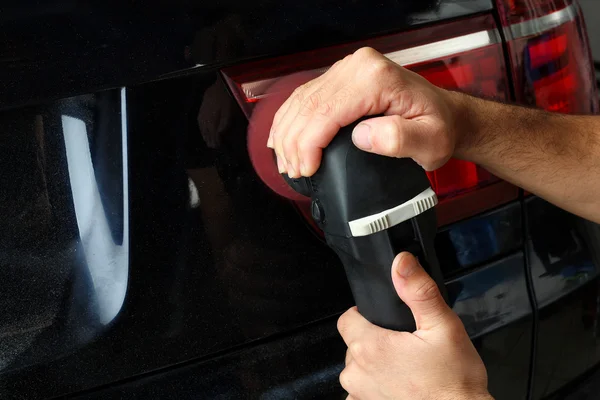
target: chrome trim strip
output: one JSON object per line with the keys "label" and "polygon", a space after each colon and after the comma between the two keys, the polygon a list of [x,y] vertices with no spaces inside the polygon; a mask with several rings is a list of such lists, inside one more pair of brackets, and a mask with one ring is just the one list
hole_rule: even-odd
{"label": "chrome trim strip", "polygon": [[576,18],[578,11],[577,5],[574,3],[565,8],[543,16],[511,25],[510,27],[505,28],[505,33],[512,39],[517,39],[539,34],[557,27]]}
{"label": "chrome trim strip", "polygon": [[[501,42],[498,30],[489,30],[469,34],[436,42],[388,53],[384,55],[395,63],[404,66],[424,62],[452,55],[458,53],[473,50]],[[509,40],[517,39],[534,35],[553,29],[576,18],[578,14],[577,4],[573,3],[565,8],[541,17],[515,24],[505,28],[504,32]],[[257,100],[266,96],[266,92],[269,86],[281,77],[248,82],[241,85],[243,92],[249,100]],[[326,72],[328,67],[309,71],[309,72],[320,73]]]}
{"label": "chrome trim strip", "polygon": [[[478,49],[493,44],[500,43],[501,39],[497,30],[491,30],[477,32],[436,42],[384,54],[387,58],[396,63],[402,65],[409,65],[419,63],[452,55],[458,53]],[[264,97],[269,86],[282,77],[267,79],[244,83],[240,86],[248,100],[257,100]],[[327,71],[329,67],[308,71],[316,73],[323,73]]]}
{"label": "chrome trim strip", "polygon": [[409,65],[419,63],[452,55],[458,53],[478,49],[493,44],[500,43],[500,38],[498,33],[495,29],[488,31],[482,31],[469,34],[436,42],[385,54],[390,60],[400,65]]}

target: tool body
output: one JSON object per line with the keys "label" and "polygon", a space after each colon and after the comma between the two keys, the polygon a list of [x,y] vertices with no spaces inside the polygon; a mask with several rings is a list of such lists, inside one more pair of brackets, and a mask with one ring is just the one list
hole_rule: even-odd
{"label": "tool body", "polygon": [[391,265],[396,255],[404,250],[414,254],[426,270],[435,280],[446,299],[445,288],[434,247],[437,222],[434,207],[438,200],[431,187],[425,171],[411,159],[386,157],[363,151],[355,147],[351,139],[352,131],[357,122],[340,130],[328,147],[324,149],[320,169],[310,178],[290,179],[284,173],[284,178],[295,191],[312,199],[311,208],[313,219],[324,232],[327,244],[336,252],[343,264],[358,310],[367,320],[381,327],[401,331],[415,331],[414,319],[410,310],[398,297],[391,279]]}

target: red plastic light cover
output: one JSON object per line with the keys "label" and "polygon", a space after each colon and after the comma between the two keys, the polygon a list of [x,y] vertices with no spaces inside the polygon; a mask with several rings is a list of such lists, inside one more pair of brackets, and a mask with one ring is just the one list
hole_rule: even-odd
{"label": "red plastic light cover", "polygon": [[569,6],[572,2],[568,0],[499,0],[498,4],[503,22],[504,26],[542,17],[565,8]]}
{"label": "red plastic light cover", "polygon": [[[576,2],[561,0],[541,0],[537,1],[497,0],[508,40],[512,72],[515,84],[515,100],[520,103],[539,107],[550,111],[581,114],[598,113],[598,99],[587,35],[581,12]],[[539,16],[535,21],[529,20],[531,15]],[[531,6],[523,8],[526,3]]]}
{"label": "red plastic light cover", "polygon": [[[360,42],[239,65],[223,70],[224,78],[249,119],[257,103],[269,96],[281,95],[282,86],[287,92],[280,98],[284,99],[298,85],[324,72],[331,64],[358,49],[365,46],[373,47],[391,59],[423,76],[431,82],[443,88],[467,92],[478,96],[500,100],[508,100],[508,89],[502,44],[492,15],[484,15]],[[494,183],[500,183],[498,179],[482,168],[468,162],[452,159],[443,168],[427,174],[440,200],[437,210],[441,223],[449,223],[457,219],[444,217],[454,215],[463,217],[473,215],[517,197],[517,190],[505,183],[499,187],[511,198],[506,200],[507,195],[492,197],[478,193],[478,189]],[[305,216],[307,203],[297,202]],[[302,71],[303,75],[300,82],[295,74]],[[287,86],[283,82],[286,78],[294,83]],[[457,213],[455,207],[463,208]]]}

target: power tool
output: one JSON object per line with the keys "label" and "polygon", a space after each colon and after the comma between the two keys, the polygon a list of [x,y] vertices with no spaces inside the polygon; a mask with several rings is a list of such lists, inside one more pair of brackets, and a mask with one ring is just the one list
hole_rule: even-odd
{"label": "power tool", "polygon": [[[437,203],[437,198],[423,169],[411,159],[386,157],[360,150],[352,143],[352,130],[361,120],[342,128],[323,152],[321,164],[317,172],[309,178],[290,179],[285,173],[281,176],[299,197],[289,194],[279,182],[273,180],[265,171],[264,162],[255,162],[256,170],[274,191],[297,200],[304,196],[311,199],[311,213],[314,220],[323,231],[326,242],[337,254],[342,262],[359,312],[369,321],[384,328],[400,331],[415,331],[415,323],[411,311],[399,298],[392,283],[391,268],[395,256],[402,251],[412,252],[436,282],[446,300],[447,296],[434,247],[437,221],[434,207]],[[276,161],[273,152],[270,156],[274,165]]]}

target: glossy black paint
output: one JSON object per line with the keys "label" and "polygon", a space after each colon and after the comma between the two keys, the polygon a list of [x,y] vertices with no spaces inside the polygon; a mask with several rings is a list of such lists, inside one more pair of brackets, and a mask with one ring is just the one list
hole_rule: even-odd
{"label": "glossy black paint", "polygon": [[123,152],[120,99],[120,91],[110,91],[57,102],[50,106],[42,106],[2,113],[4,131],[0,137],[2,156],[0,161],[2,173],[0,202],[3,206],[0,240],[0,310],[0,368],[4,371],[52,360],[58,355],[70,353],[106,331],[122,306],[127,286],[128,270],[128,222],[125,208],[127,181],[123,168]]}
{"label": "glossy black paint", "polygon": [[520,252],[489,264],[471,273],[447,283],[449,295],[454,301],[453,309],[461,318],[471,338],[476,338],[510,323],[527,317],[531,320],[532,310],[528,295],[523,254]]}
{"label": "glossy black paint", "polygon": [[[160,82],[122,92],[127,130],[128,190],[129,241],[127,294],[118,317],[105,333],[79,351],[70,336],[59,336],[66,348],[47,346],[53,357],[48,361],[39,358],[34,365],[17,359],[7,364],[0,389],[0,397],[20,396],[30,398],[68,393],[202,356],[299,326],[338,313],[351,305],[351,298],[344,275],[335,255],[306,228],[289,203],[272,194],[255,176],[245,151],[245,119],[236,109],[228,120],[233,124],[223,134],[218,149],[210,149],[203,143],[198,121],[204,90],[214,84],[214,76],[199,75],[193,78]],[[18,290],[24,286],[57,293],[59,299],[69,295],[68,289],[46,281],[27,281],[20,276],[7,276],[4,286]],[[80,167],[72,169],[68,151],[57,148],[51,154],[61,162],[61,169],[40,172],[48,180],[57,173],[72,182]],[[69,135],[69,122],[79,124],[65,110],[62,102],[57,102],[54,111],[63,124],[44,131],[44,135],[60,140]],[[86,214],[78,209],[76,198],[70,220],[80,225]],[[104,114],[97,112],[89,124],[100,127],[107,123]],[[22,319],[34,318],[35,303],[18,313]],[[110,212],[101,202],[94,202],[87,212]],[[97,189],[108,198],[119,198],[106,184]],[[84,105],[89,99],[84,96],[65,100],[67,104]],[[100,141],[91,141],[90,153],[101,155]],[[52,382],[52,386],[34,384],[41,375]],[[50,328],[61,325],[61,320],[50,319]],[[60,312],[70,313],[70,308],[57,305]],[[123,173],[123,166],[111,164],[118,173]],[[77,228],[75,224],[72,241],[77,244]],[[45,269],[44,274],[53,277],[55,270]],[[84,238],[84,228],[79,226],[79,237]],[[66,197],[63,204],[71,204],[71,197]],[[121,110],[118,96],[115,108]],[[124,240],[121,235],[110,241]]]}
{"label": "glossy black paint", "polygon": [[[5,311],[0,316],[0,398],[45,398],[83,391],[89,396],[97,386],[120,384],[98,393],[98,397],[197,398],[203,394],[235,398],[256,397],[343,398],[337,380],[344,349],[335,329],[335,317],[352,303],[338,259],[309,231],[289,203],[272,194],[254,175],[245,150],[246,121],[215,72],[217,67],[257,57],[294,52],[394,31],[491,9],[491,0],[390,1],[314,2],[280,3],[264,0],[258,3],[220,2],[215,5],[179,2],[143,4],[116,2],[22,2],[3,8],[0,75],[6,87],[0,94],[0,108],[35,105],[1,113],[0,199],[7,210],[0,221],[0,304]],[[490,389],[497,399],[526,398],[534,322],[531,305],[527,303],[522,245],[520,204],[513,204],[477,219],[449,227],[437,240],[455,310],[460,314],[488,368]],[[597,320],[591,306],[597,297],[595,272],[599,245],[589,239],[593,226],[577,222],[575,231],[582,241],[552,233],[552,228],[529,232],[527,260],[546,260],[547,272],[536,275],[539,266],[531,263],[537,299],[541,306],[534,385],[536,397],[552,391],[596,362],[594,343]],[[572,336],[578,343],[561,351],[550,372],[538,367]],[[99,240],[104,250],[100,270],[111,272],[98,276],[98,259],[92,256]],[[527,206],[529,218],[548,209],[531,199]],[[564,266],[575,266],[578,279],[565,284]],[[566,239],[559,242],[563,267],[554,261],[556,237]],[[128,85],[128,89],[97,92],[98,88]],[[89,180],[72,186],[92,166]],[[551,332],[567,333],[546,345]],[[106,221],[85,219],[86,210]],[[95,201],[83,202],[79,187]],[[573,355],[587,354],[585,365]],[[140,86],[135,83],[164,79]],[[68,99],[52,100],[88,92]]]}
{"label": "glossy black paint", "polygon": [[246,1],[232,0],[214,2],[189,0],[132,2],[87,0],[83,2],[67,1],[52,1],[40,2],[28,0],[3,5],[0,17],[3,39],[0,43],[0,79],[4,85],[0,95],[0,108],[10,107],[95,91],[101,88],[123,86],[161,78],[166,75],[192,68],[234,63],[246,59],[310,49],[374,36],[443,19],[458,17],[492,9],[492,0],[426,0],[415,2],[388,0],[373,2],[368,0],[279,2],[271,0]]}
{"label": "glossy black paint", "polygon": [[530,368],[531,340],[533,329],[532,317],[528,317],[474,340],[474,344],[483,360],[488,373],[488,390],[496,400],[505,399],[526,399],[528,394],[529,374]]}
{"label": "glossy black paint", "polygon": [[[339,385],[338,376],[343,367],[343,361],[346,348],[336,330],[335,317],[278,338],[251,346],[202,362],[188,364],[108,387],[101,391],[82,394],[72,397],[78,399],[144,399],[149,398],[172,399],[221,398],[232,399],[345,399],[346,395]],[[489,390],[496,399],[525,399],[527,392],[531,350],[532,316],[525,285],[523,254],[515,254],[477,272],[477,279],[465,278],[449,283],[449,287],[453,287],[458,298],[452,307],[462,318],[474,339],[474,344],[485,362],[489,375]],[[510,272],[497,283],[485,278],[494,275],[502,275],[503,269]]]}
{"label": "glossy black paint", "polygon": [[[345,345],[335,331],[335,321],[328,321],[301,331],[292,336],[277,339],[266,344],[262,344],[201,363],[193,364],[146,376],[139,379],[115,385],[99,391],[70,397],[76,399],[146,399],[150,398],[191,400],[200,398],[255,399],[345,399],[347,395],[339,385],[338,376],[343,367],[342,362],[345,351]],[[530,347],[531,321],[522,321],[487,335],[475,343],[489,371],[489,389],[496,399],[522,399],[526,397]]]}
{"label": "glossy black paint", "polygon": [[515,251],[521,249],[522,243],[522,229],[521,208],[518,201],[499,209],[444,228],[438,231],[436,238],[436,251],[439,258],[444,260],[443,267],[443,272],[446,277],[450,278],[480,264]]}
{"label": "glossy black paint", "polygon": [[135,399],[196,399],[200,398],[245,399],[313,399],[317,398],[345,400],[346,394],[339,384],[338,376],[342,369],[346,347],[337,333],[335,319],[304,328],[293,335],[280,338],[200,363],[192,364],[151,375],[141,379],[114,386],[98,392],[73,397],[79,399],[116,399],[120,398]]}
{"label": "glossy black paint", "polygon": [[541,398],[551,394],[595,366],[600,362],[599,324],[600,282],[598,277],[600,233],[599,226],[568,213],[538,198],[530,198],[526,203],[528,233],[526,246],[535,294],[539,310],[539,328],[537,334],[537,357],[535,361],[534,390],[534,398]]}
{"label": "glossy black paint", "polygon": [[[44,347],[48,357],[11,360],[3,369],[0,380],[0,398],[41,398],[86,390],[172,365],[207,359],[228,349],[258,341],[266,343],[271,335],[282,335],[298,327],[342,313],[352,302],[347,282],[337,258],[305,225],[292,204],[272,193],[255,175],[245,149],[247,121],[215,73],[195,75],[58,101],[36,110],[14,127],[30,140],[33,133],[22,128],[30,125],[41,112],[44,138],[58,144],[44,148],[57,165],[37,172],[55,185],[63,185],[62,197],[49,196],[67,208],[53,218],[70,232],[69,241],[85,249],[80,222],[83,216],[69,186],[81,168],[74,168],[64,143],[74,126],[82,130],[77,137],[88,137],[89,152],[98,199],[90,209],[111,217],[110,243],[122,243],[129,237],[127,291],[118,315],[107,325],[95,324],[89,336],[77,341],[67,334],[57,334],[53,343]],[[501,278],[497,284],[464,276],[453,283],[454,305],[475,337],[527,319],[527,304],[522,303],[523,267],[521,256],[515,254],[477,271],[478,276]],[[20,276],[6,276],[2,284],[13,291],[13,300],[19,300],[18,290],[50,291],[61,298],[70,298],[71,280],[61,286],[48,281],[62,271],[46,267],[43,280],[27,280]],[[513,247],[505,228],[520,221],[519,208],[513,205],[481,217],[477,226],[484,226],[504,249]],[[467,224],[452,226],[454,244],[475,241],[480,231]],[[34,318],[39,303],[24,305],[18,313],[21,319]],[[122,178],[127,166],[127,197],[118,190],[124,180],[106,179],[105,171]],[[326,368],[333,368],[340,360],[318,351]],[[32,355],[38,354],[25,335],[15,338]],[[93,316],[98,302],[92,296],[82,309]],[[63,328],[61,319],[50,319],[49,327],[40,327],[41,331]],[[106,130],[109,144],[91,134],[96,128]],[[471,305],[481,302],[491,305],[487,316]],[[56,306],[61,313],[70,314],[74,306],[63,302]],[[35,230],[26,230],[31,252],[35,243]],[[16,164],[6,163],[6,176],[14,176]],[[70,269],[77,277],[88,269],[76,265]],[[24,171],[36,172],[35,163],[23,163]],[[7,119],[23,115],[21,111],[4,112]],[[266,372],[253,371],[251,364],[244,369],[259,377]],[[54,123],[40,111],[44,110],[60,123]],[[256,390],[268,390],[255,379]],[[268,357],[275,357],[280,350],[276,346]],[[214,107],[224,114],[215,120]],[[82,319],[74,326],[84,328],[86,319]],[[30,268],[39,270],[43,267],[33,263]],[[333,327],[326,337],[337,335]],[[127,164],[120,162],[125,151]],[[510,271],[501,277],[496,271]],[[120,235],[127,227],[129,235]],[[300,357],[298,363],[310,362]]]}

